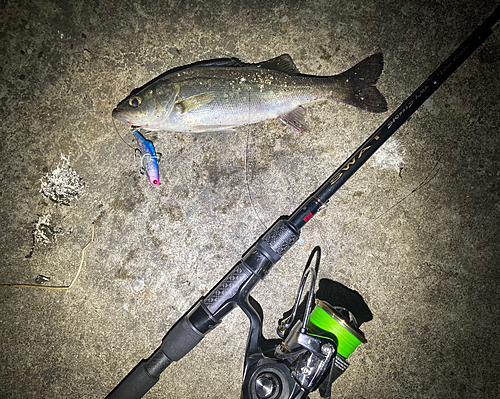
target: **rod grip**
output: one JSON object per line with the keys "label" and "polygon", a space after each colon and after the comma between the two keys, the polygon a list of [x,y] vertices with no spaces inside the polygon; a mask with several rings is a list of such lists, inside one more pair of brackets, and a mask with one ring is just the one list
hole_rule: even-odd
{"label": "rod grip", "polygon": [[161,349],[171,361],[178,361],[188,353],[203,339],[205,335],[197,330],[189,320],[188,316],[184,316],[170,329],[163,339]]}
{"label": "rod grip", "polygon": [[173,362],[179,360],[193,349],[203,338],[205,334],[199,332],[189,320],[188,315],[184,315],[168,332],[163,339],[162,344],[152,355],[148,360],[141,360],[137,366],[124,378],[105,399],[140,399],[158,382],[160,374]]}
{"label": "rod grip", "polygon": [[107,399],[140,399],[158,382],[159,378],[150,375],[146,370],[147,360],[141,360],[137,366],[120,382],[106,398]]}

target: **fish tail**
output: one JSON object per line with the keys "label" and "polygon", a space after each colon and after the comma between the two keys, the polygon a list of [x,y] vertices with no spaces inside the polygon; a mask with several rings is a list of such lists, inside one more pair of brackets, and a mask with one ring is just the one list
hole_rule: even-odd
{"label": "fish tail", "polygon": [[334,100],[343,102],[369,112],[379,113],[387,111],[387,104],[386,100],[379,90],[374,86],[377,82],[383,69],[384,62],[382,53],[378,53],[366,58],[348,70],[335,77],[346,84],[346,90],[341,98],[333,98]]}

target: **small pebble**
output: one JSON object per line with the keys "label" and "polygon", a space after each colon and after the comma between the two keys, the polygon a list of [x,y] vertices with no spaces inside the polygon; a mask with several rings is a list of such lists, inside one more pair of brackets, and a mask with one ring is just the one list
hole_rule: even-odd
{"label": "small pebble", "polygon": [[429,108],[429,109],[433,107],[434,101],[430,98],[428,99],[424,102],[424,107]]}
{"label": "small pebble", "polygon": [[144,279],[142,278],[137,278],[134,283],[133,291],[139,292],[143,290],[145,285]]}

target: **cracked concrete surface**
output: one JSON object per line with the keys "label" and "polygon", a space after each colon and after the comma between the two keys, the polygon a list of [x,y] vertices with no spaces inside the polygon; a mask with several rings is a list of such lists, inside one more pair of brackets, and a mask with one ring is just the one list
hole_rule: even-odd
{"label": "cracked concrete surface", "polygon": [[[91,226],[95,222],[95,241],[87,250],[81,276],[69,292],[0,287],[1,398],[102,398],[143,358],[150,355],[170,326],[223,276],[275,218],[290,212],[342,163],[497,6],[494,1],[319,1],[315,2],[211,1],[0,1],[0,6],[2,54],[0,96],[1,161],[0,212],[2,222],[0,283],[33,283],[39,274],[51,277],[51,284],[69,285],[79,265],[81,248],[90,240]],[[500,159],[499,113],[500,37],[497,30],[398,132],[376,158],[369,161],[332,199],[329,206],[303,229],[301,239],[253,292],[265,311],[264,335],[273,336],[277,319],[291,306],[303,267],[311,249],[320,244],[324,253],[319,277],[329,277],[361,293],[375,317],[362,327],[369,342],[355,350],[348,370],[333,386],[333,398],[494,398],[500,396],[499,313]],[[327,75],[340,73],[368,55],[382,51],[386,63],[378,86],[389,102],[389,113],[373,115],[341,104],[323,103],[306,108],[309,133],[299,134],[273,120],[227,132],[191,134],[156,132],[149,137],[164,157],[160,165],[161,186],[153,187],[139,172],[139,161],[112,128],[111,109],[132,91],[170,68],[206,59],[232,57],[255,63],[288,52],[304,73]],[[185,358],[168,368],[146,398],[238,398],[248,323],[241,311],[234,311]],[[40,179],[58,166],[63,154],[85,184],[81,197],[67,206],[55,204],[40,194]],[[55,242],[37,246],[29,259],[34,222],[49,213],[53,229],[64,229]],[[122,124],[116,126],[129,144],[134,142],[129,130]]]}

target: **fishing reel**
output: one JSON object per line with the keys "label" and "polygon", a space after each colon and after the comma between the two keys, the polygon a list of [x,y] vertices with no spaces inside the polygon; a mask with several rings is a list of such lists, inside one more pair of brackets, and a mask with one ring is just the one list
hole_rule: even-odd
{"label": "fishing reel", "polygon": [[[250,319],[251,324],[246,353],[242,393],[242,399],[306,399],[310,393],[318,389],[322,398],[331,398],[331,385],[349,366],[347,359],[360,343],[367,343],[364,334],[359,330],[356,318],[349,310],[341,306],[332,306],[327,301],[319,299],[314,300],[314,293],[321,255],[320,246],[313,249],[302,276],[295,302],[290,315],[279,322],[277,332],[280,339],[268,340],[262,336],[262,311],[259,304],[250,297],[245,304],[239,304]],[[299,305],[308,276],[311,279],[306,301]],[[297,316],[303,310],[302,320]],[[316,256],[315,266],[310,265]]]}

